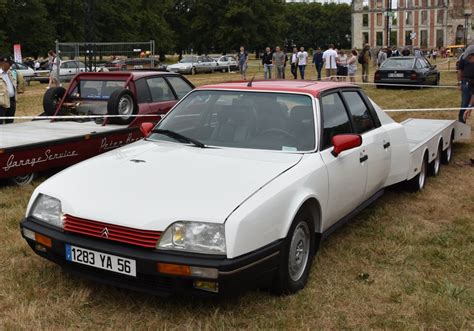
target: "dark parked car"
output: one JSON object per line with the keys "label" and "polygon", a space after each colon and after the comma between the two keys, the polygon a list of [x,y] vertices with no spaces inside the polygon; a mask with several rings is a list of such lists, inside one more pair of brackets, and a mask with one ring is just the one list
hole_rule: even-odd
{"label": "dark parked car", "polygon": [[126,60],[117,59],[115,60],[113,60],[104,64],[104,67],[108,69],[110,71],[123,71],[127,70],[127,65],[125,61]]}
{"label": "dark parked car", "polygon": [[[401,57],[392,57],[387,59],[374,74],[374,84],[389,84],[424,85],[439,85],[440,78],[440,74],[435,65],[430,64],[428,60],[422,57],[406,56]],[[385,85],[375,85],[379,88]]]}

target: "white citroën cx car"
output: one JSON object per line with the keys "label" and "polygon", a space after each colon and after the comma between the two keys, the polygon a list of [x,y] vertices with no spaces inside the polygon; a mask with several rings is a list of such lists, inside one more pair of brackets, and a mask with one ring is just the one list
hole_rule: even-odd
{"label": "white citro\u00ebn cx car", "polygon": [[305,287],[316,250],[323,239],[382,194],[385,187],[406,181],[413,190],[423,189],[428,174],[437,175],[442,162],[448,163],[451,158],[453,140],[468,135],[465,125],[445,120],[407,120],[401,124],[395,122],[368,98],[360,88],[346,83],[295,81],[258,81],[247,83],[237,82],[200,87],[190,92],[155,127],[150,123],[141,124],[146,139],[90,159],[67,169],[41,184],[34,192],[21,225],[22,235],[37,254],[73,272],[97,281],[154,294],[170,295],[182,292],[212,296],[239,293],[242,288],[256,285],[270,287],[277,293],[293,293]]}

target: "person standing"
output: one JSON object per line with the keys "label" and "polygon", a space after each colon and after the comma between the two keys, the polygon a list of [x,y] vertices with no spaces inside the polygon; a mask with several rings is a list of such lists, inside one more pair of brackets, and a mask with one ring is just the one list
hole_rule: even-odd
{"label": "person standing", "polygon": [[298,51],[296,47],[294,47],[293,50],[293,52],[291,56],[291,72],[295,80],[296,78],[297,80],[298,63],[298,59],[297,55]]}
{"label": "person standing", "polygon": [[273,57],[273,53],[271,51],[270,47],[266,47],[266,50],[262,58],[262,63],[264,67],[264,79],[271,79],[272,77],[273,64],[272,61]]}
{"label": "person standing", "polygon": [[348,74],[351,83],[355,83],[355,76],[357,69],[357,60],[358,54],[356,50],[354,48],[351,53],[351,56],[347,62]]}
{"label": "person standing", "polygon": [[[460,109],[458,118],[460,122],[466,123],[467,114],[471,112],[464,108],[469,108],[473,106],[474,102],[471,95],[474,88],[474,45],[469,45],[464,53],[461,57],[457,65],[457,71],[458,85],[461,91],[461,108],[465,109]],[[473,57],[473,61],[468,60]]]}
{"label": "person standing", "polygon": [[239,70],[241,77],[242,80],[246,80],[246,72],[248,65],[248,54],[245,50],[244,46],[241,46],[240,49],[239,53],[237,55]]}
{"label": "person standing", "polygon": [[287,63],[288,63],[288,56],[287,52],[284,52],[285,58],[285,60],[283,68],[283,79],[286,79],[285,75]]}
{"label": "person standing", "polygon": [[[14,117],[16,110],[16,105],[18,93],[23,93],[23,77],[19,72],[15,70],[11,70],[11,65],[13,62],[12,58],[8,55],[0,56],[0,72],[1,76],[0,85],[0,117],[8,116],[9,117]],[[0,120],[0,124],[6,124],[13,123],[14,119],[8,119],[4,120]]]}
{"label": "person standing", "polygon": [[322,57],[325,64],[326,73],[326,77],[330,78],[331,80],[335,80],[336,77],[331,77],[336,75],[337,66],[336,59],[338,55],[336,51],[334,49],[334,45],[330,43],[327,50],[323,53]]}
{"label": "person standing", "polygon": [[315,54],[313,56],[313,63],[315,66],[317,73],[317,80],[320,81],[321,79],[321,73],[323,65],[323,54],[320,47],[319,46],[316,50]]}
{"label": "person standing", "polygon": [[285,55],[281,50],[279,46],[276,46],[275,51],[273,54],[272,58],[272,62],[274,66],[276,69],[276,78],[279,79],[283,79],[283,75],[285,60]]}
{"label": "person standing", "polygon": [[364,83],[367,83],[368,81],[369,70],[369,66],[371,58],[370,50],[370,46],[369,44],[365,44],[363,50],[362,48],[361,55],[358,55],[362,58],[359,62],[362,66],[362,79]]}
{"label": "person standing", "polygon": [[50,65],[50,72],[49,83],[47,87],[48,90],[51,86],[52,86],[56,87],[61,86],[60,79],[60,60],[59,56],[57,56],[56,52],[52,50],[51,49],[48,53],[48,54],[51,60]]}
{"label": "person standing", "polygon": [[336,57],[337,70],[338,80],[341,81],[346,81],[346,77],[348,74],[348,58],[346,54],[345,54],[343,50],[340,50],[337,59]]}
{"label": "person standing", "polygon": [[379,52],[377,56],[377,65],[379,68],[386,59],[387,59],[387,55],[386,51],[387,49],[385,45]]}
{"label": "person standing", "polygon": [[298,61],[298,66],[301,78],[303,81],[305,78],[305,69],[307,64],[308,54],[305,50],[305,48],[303,47],[301,47],[299,52],[297,53]]}

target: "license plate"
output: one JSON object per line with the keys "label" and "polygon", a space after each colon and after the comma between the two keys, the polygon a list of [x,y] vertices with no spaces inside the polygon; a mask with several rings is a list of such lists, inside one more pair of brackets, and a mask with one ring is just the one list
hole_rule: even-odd
{"label": "license plate", "polygon": [[404,76],[404,74],[402,73],[390,73],[389,72],[388,77],[399,78],[403,78]]}
{"label": "license plate", "polygon": [[92,250],[81,248],[67,244],[65,245],[66,255],[66,260],[69,261],[85,265],[110,271],[127,275],[136,277],[136,260],[121,257]]}

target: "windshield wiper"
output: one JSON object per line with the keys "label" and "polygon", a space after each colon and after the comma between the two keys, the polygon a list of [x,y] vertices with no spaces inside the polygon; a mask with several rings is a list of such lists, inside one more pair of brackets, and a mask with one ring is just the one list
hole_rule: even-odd
{"label": "windshield wiper", "polygon": [[162,134],[172,138],[178,141],[186,143],[191,143],[198,147],[202,148],[206,148],[206,145],[199,141],[195,139],[187,137],[181,134],[174,131],[162,129],[155,129],[151,132]]}

